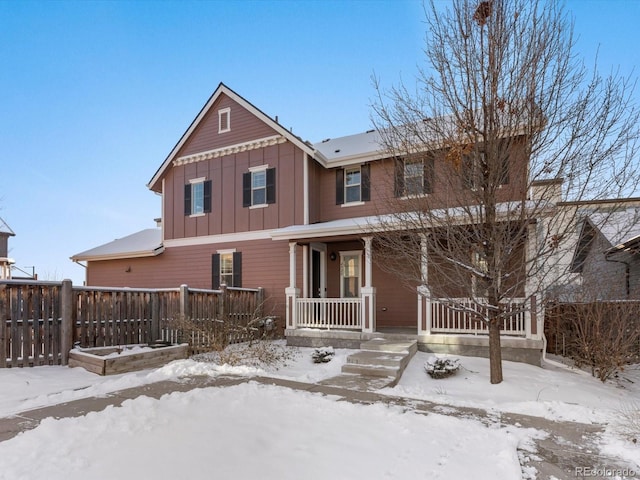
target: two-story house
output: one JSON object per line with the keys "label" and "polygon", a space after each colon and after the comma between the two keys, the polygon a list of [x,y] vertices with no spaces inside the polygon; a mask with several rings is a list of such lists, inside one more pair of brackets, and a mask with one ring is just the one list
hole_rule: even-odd
{"label": "two-story house", "polygon": [[[380,332],[397,332],[417,336],[420,348],[437,351],[486,353],[487,339],[474,323],[464,322],[451,323],[436,317],[444,312],[430,296],[422,294],[418,284],[410,290],[375,263],[376,250],[372,237],[379,219],[389,208],[388,198],[416,195],[439,195],[439,178],[446,174],[445,166],[431,157],[388,160],[376,130],[310,144],[292,133],[225,85],[220,84],[148,183],[148,187],[162,197],[162,216],[159,228],[145,230],[73,256],[71,260],[86,262],[88,285],[143,287],[174,287],[184,283],[192,287],[217,289],[221,285],[265,288],[268,311],[279,317],[289,343],[299,345],[359,346],[360,341]],[[503,341],[503,356],[538,363],[542,346],[542,319],[527,311],[511,324]],[[504,189],[505,201],[523,196],[524,183],[518,180],[524,160],[515,155],[508,166],[510,187]]]}

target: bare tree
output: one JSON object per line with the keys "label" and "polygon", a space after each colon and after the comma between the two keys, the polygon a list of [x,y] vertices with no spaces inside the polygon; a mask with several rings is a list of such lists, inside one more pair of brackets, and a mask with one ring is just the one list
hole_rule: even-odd
{"label": "bare tree", "polygon": [[414,287],[422,285],[423,294],[449,301],[451,308],[463,311],[488,327],[491,384],[503,380],[500,331],[504,321],[532,304],[528,300],[536,296],[538,306],[546,289],[566,280],[568,238],[574,236],[581,209],[576,201],[626,197],[636,189],[638,176],[635,168],[638,135],[638,111],[632,100],[634,81],[614,73],[606,77],[588,69],[574,53],[573,20],[557,2],[536,0],[453,0],[451,7],[443,10],[433,0],[425,7],[427,30],[425,53],[428,66],[419,73],[414,90],[403,84],[385,91],[375,79],[378,94],[373,118],[388,158],[389,178],[394,179],[393,193],[377,220],[376,247],[389,254],[376,255],[381,267],[398,275]]}

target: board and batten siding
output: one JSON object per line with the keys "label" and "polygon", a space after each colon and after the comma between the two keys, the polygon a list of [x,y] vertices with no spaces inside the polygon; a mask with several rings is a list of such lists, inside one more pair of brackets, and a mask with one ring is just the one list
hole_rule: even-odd
{"label": "board and batten siding", "polygon": [[[164,231],[165,239],[173,239],[273,229],[304,223],[304,200],[303,163],[304,153],[290,142],[280,144],[184,165],[174,166],[165,176],[164,221]],[[275,168],[276,180],[276,203],[257,208],[243,207],[242,196],[242,177],[250,168],[267,164],[271,168]],[[184,185],[194,178],[205,178],[212,181],[212,208],[210,213],[196,216],[184,215]]]}
{"label": "board and batten siding", "polygon": [[[234,145],[278,134],[275,130],[257,118],[250,112],[222,93],[189,137],[178,153],[176,158],[228,146]],[[219,133],[219,123],[218,111],[226,108],[230,108],[230,131]]]}

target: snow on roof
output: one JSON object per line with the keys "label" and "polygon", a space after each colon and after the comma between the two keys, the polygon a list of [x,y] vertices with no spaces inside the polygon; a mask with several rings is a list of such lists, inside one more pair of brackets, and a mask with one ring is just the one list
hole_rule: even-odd
{"label": "snow on roof", "polygon": [[163,252],[164,248],[162,242],[162,231],[158,228],[146,229],[130,235],[77,254],[72,256],[70,260],[77,261],[90,261],[123,258],[130,258],[150,256],[154,256]]}
{"label": "snow on roof", "polygon": [[0,219],[0,234],[5,234],[11,236],[15,236],[15,234],[5,221],[1,218]]}
{"label": "snow on roof", "polygon": [[602,234],[612,246],[622,244],[636,237],[640,236],[640,208],[636,207],[630,207],[623,210],[609,213],[597,213],[589,215],[589,220]]}
{"label": "snow on roof", "polygon": [[382,158],[382,147],[383,143],[379,133],[375,130],[370,130],[363,133],[350,135],[333,139],[327,139],[321,142],[313,144],[313,148],[322,154],[327,160],[327,166],[335,166],[350,163],[365,159]]}

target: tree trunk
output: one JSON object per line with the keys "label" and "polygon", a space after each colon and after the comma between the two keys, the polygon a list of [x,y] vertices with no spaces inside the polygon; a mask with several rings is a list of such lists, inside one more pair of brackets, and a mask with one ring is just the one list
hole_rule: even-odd
{"label": "tree trunk", "polygon": [[489,323],[489,350],[490,372],[490,384],[498,384],[503,381],[501,348],[500,333],[500,325],[499,318],[493,317]]}

